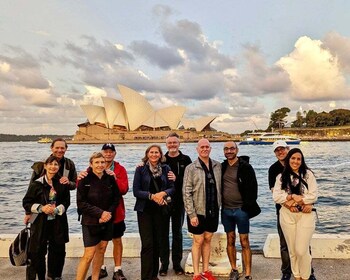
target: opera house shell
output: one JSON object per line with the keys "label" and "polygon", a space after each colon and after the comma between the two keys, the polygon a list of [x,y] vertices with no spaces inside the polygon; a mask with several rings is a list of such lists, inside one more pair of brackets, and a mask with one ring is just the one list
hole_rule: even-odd
{"label": "opera house shell", "polygon": [[211,134],[216,131],[210,128],[210,124],[216,117],[208,116],[196,119],[187,119],[183,118],[186,110],[185,106],[172,106],[156,110],[151,105],[142,95],[132,89],[122,85],[117,86],[122,97],[123,101],[108,97],[102,97],[103,106],[91,105],[80,105],[87,118],[87,122],[78,125],[79,129],[74,136],[73,142],[88,142],[119,141],[124,142],[136,140],[151,140],[151,141],[164,139],[170,131],[176,131],[184,140],[197,139],[205,134]]}

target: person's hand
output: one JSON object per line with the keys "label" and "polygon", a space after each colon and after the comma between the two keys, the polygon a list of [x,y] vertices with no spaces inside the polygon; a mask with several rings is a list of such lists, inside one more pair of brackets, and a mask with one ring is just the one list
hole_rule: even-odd
{"label": "person's hand", "polygon": [[295,213],[299,212],[299,209],[295,206],[293,206],[289,208],[290,211]]}
{"label": "person's hand", "polygon": [[305,213],[311,213],[312,211],[313,205],[311,204],[306,204],[302,206],[302,212]]}
{"label": "person's hand", "polygon": [[31,214],[25,214],[24,218],[23,222],[24,220],[24,224],[28,224],[29,220],[31,216]]}
{"label": "person's hand", "polygon": [[99,220],[99,223],[103,223],[108,222],[111,218],[112,217],[111,213],[107,211],[103,211],[103,212]]}
{"label": "person's hand", "polygon": [[105,170],[108,175],[114,176],[115,179],[116,177],[116,176],[114,172],[115,171],[109,170],[111,169],[107,169]]}
{"label": "person's hand", "polygon": [[45,204],[47,205],[42,206],[41,211],[42,209],[42,212],[48,215],[52,215],[54,213],[55,207],[56,206],[49,204]]}
{"label": "person's hand", "polygon": [[291,207],[296,206],[296,202],[293,200],[289,200],[287,201],[283,204],[286,208],[290,209]]}
{"label": "person's hand", "polygon": [[60,181],[61,184],[69,184],[70,182],[68,178],[69,177],[61,177],[59,181]]}
{"label": "person's hand", "polygon": [[140,167],[144,166],[144,162],[139,162],[136,166],[136,167]]}
{"label": "person's hand", "polygon": [[172,173],[174,172],[170,170],[168,173],[168,179],[172,181],[175,181],[176,179],[176,177],[174,173]]}
{"label": "person's hand", "polygon": [[199,224],[199,222],[197,217],[194,217],[190,219],[190,222],[193,227],[197,227]]}
{"label": "person's hand", "polygon": [[78,174],[77,179],[77,180],[81,180],[87,176],[88,174],[88,172],[86,171],[82,171]]}
{"label": "person's hand", "polygon": [[158,204],[159,205],[165,205],[166,202],[164,200],[164,192],[159,192],[157,193],[152,195],[152,200]]}
{"label": "person's hand", "polygon": [[293,194],[292,197],[292,199],[300,205],[304,204],[303,203],[303,197],[304,196],[300,195]]}

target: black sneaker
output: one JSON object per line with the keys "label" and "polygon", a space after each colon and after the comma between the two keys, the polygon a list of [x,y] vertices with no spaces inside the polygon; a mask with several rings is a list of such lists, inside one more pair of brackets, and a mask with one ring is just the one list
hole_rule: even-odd
{"label": "black sneaker", "polygon": [[252,280],[252,276],[245,276],[245,278],[243,279]]}
{"label": "black sneaker", "polygon": [[[99,279],[101,279],[107,277],[108,275],[106,268],[101,268],[100,271],[99,275]],[[86,279],[89,280],[93,279],[92,278],[92,276],[90,276]]]}
{"label": "black sneaker", "polygon": [[291,278],[291,274],[283,274],[281,280],[290,280]]}
{"label": "black sneaker", "polygon": [[127,280],[127,279],[124,275],[122,270],[120,269],[119,269],[115,272],[114,272],[112,280]]}

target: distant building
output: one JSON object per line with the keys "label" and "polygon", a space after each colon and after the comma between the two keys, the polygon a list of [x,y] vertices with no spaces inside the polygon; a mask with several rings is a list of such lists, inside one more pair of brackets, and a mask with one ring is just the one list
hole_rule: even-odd
{"label": "distant building", "polygon": [[162,139],[171,130],[179,130],[182,137],[186,139],[198,138],[199,135],[206,135],[202,132],[208,132],[211,134],[216,131],[210,127],[211,122],[215,120],[216,116],[208,116],[195,119],[188,119],[182,118],[187,108],[183,106],[172,106],[156,110],[151,105],[142,95],[131,89],[122,85],[117,85],[123,100],[123,102],[113,98],[107,97],[102,97],[104,106],[90,105],[80,105],[87,117],[87,122],[78,125],[79,129],[74,136],[74,141],[90,141],[123,140]]}

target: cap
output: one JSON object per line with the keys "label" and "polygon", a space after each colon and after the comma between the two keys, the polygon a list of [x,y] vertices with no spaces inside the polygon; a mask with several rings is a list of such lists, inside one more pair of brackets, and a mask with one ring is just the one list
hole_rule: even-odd
{"label": "cap", "polygon": [[115,146],[111,143],[107,143],[103,145],[101,150],[105,150],[110,149],[113,151],[116,151]]}
{"label": "cap", "polygon": [[283,140],[278,140],[274,142],[273,145],[273,151],[275,151],[278,147],[282,147],[286,148],[288,147],[287,143]]}

